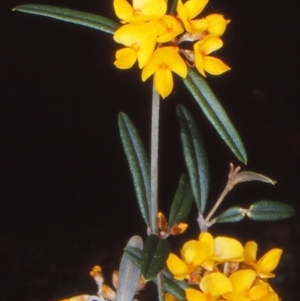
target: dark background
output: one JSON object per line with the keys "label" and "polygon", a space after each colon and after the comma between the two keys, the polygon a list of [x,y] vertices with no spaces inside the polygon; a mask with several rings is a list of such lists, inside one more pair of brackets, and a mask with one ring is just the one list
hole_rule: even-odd
{"label": "dark background", "polygon": [[[124,111],[133,119],[149,150],[150,102],[151,82],[141,83],[139,68],[123,71],[117,70],[113,65],[115,51],[118,47],[110,35],[94,30],[41,17],[10,11],[15,6],[29,1],[6,1],[0,3],[0,142],[0,272],[0,300],[57,300],[84,293],[95,293],[95,286],[88,274],[93,265],[100,263],[109,282],[111,269],[116,269],[124,246],[131,235],[137,234],[145,236],[145,227],[138,210],[127,164],[120,142],[117,125],[117,112]],[[219,12],[232,20],[223,38],[224,46],[216,55],[232,67],[231,71],[219,77],[208,76],[207,80],[222,103],[243,139],[249,158],[247,169],[264,174],[279,181],[275,186],[259,183],[240,184],[228,197],[223,209],[230,205],[248,206],[254,201],[262,199],[280,200],[293,205],[299,213],[300,172],[299,75],[299,5],[297,0],[283,1],[229,1],[211,0],[203,14]],[[207,150],[211,169],[210,205],[217,198],[225,185],[229,163],[239,164],[212,128],[178,78],[175,87],[171,96],[161,103],[160,190],[160,208],[167,214],[181,173],[184,169],[175,114],[176,104],[182,103],[192,110],[199,124]],[[251,239],[258,241],[262,252],[276,246],[285,250],[278,272],[277,289],[285,300],[296,300],[298,291],[296,278],[299,267],[299,244],[300,232],[299,215],[290,220],[270,223],[258,223],[243,221],[238,224],[216,226],[211,229],[214,234],[238,236],[244,242]],[[115,18],[111,1],[41,1],[31,2],[72,8]],[[179,246],[184,239],[197,236],[196,210],[192,210],[190,228],[185,236],[171,241]]]}

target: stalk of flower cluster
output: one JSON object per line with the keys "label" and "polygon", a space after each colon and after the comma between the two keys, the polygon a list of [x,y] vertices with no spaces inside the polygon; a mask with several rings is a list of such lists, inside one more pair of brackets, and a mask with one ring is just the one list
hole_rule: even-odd
{"label": "stalk of flower cluster", "polygon": [[159,95],[155,89],[153,84],[152,95],[152,104],[151,127],[151,184],[151,199],[150,214],[151,234],[158,234],[157,222],[158,206],[158,160],[159,138],[159,119],[160,99]]}
{"label": "stalk of flower cluster", "polygon": [[[160,103],[160,99],[159,95],[155,89],[153,83],[152,96],[152,104],[151,127],[151,187],[151,203],[150,214],[151,232],[157,235],[158,233],[157,221],[158,207],[158,161],[159,139],[159,119]],[[164,294],[164,290],[163,275],[161,271],[157,276],[156,279],[158,298],[159,301],[165,301]]]}

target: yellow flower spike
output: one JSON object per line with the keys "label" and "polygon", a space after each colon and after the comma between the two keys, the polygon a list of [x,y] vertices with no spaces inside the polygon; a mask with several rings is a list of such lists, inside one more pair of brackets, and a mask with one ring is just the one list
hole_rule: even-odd
{"label": "yellow flower spike", "polygon": [[220,262],[232,261],[233,262],[240,262],[244,260],[244,256],[243,254],[244,250],[243,247],[240,242],[235,239],[226,237],[216,237],[214,241],[215,250],[214,259],[215,261]]}
{"label": "yellow flower spike", "polygon": [[282,253],[282,249],[275,248],[266,253],[261,259],[257,261],[256,258],[257,249],[257,245],[255,242],[251,241],[246,244],[244,251],[245,263],[253,267],[257,273],[261,278],[270,278],[275,277],[275,275],[271,273],[277,266],[279,262]]}
{"label": "yellow flower spike", "polygon": [[193,288],[188,288],[185,290],[186,294],[186,299],[189,301],[207,301],[207,299],[205,295],[201,292],[199,290],[191,289]]}
{"label": "yellow flower spike", "polygon": [[125,0],[114,0],[114,9],[116,14],[119,19],[123,20],[124,23],[131,22],[140,22],[147,21],[153,19],[159,19],[165,14],[167,9],[167,5],[165,0],[132,0],[132,6]]}
{"label": "yellow flower spike", "polygon": [[220,36],[224,33],[226,29],[226,25],[231,21],[229,20],[225,20],[223,16],[219,14],[211,14],[204,18],[208,21],[208,23],[207,32],[216,36]]}
{"label": "yellow flower spike", "polygon": [[168,96],[171,92],[173,88],[173,79],[171,71],[176,73],[180,76],[184,78],[187,76],[187,67],[184,61],[181,57],[178,52],[178,47],[165,47],[159,48],[154,52],[152,56],[148,62],[145,66],[142,72],[142,80],[145,81],[152,75],[154,74],[154,86],[157,92],[164,98]]}
{"label": "yellow flower spike", "polygon": [[213,36],[209,36],[201,40],[194,44],[195,60],[195,65],[198,71],[205,77],[205,71],[213,75],[219,75],[231,69],[220,60],[213,57],[207,55],[219,49],[223,46],[223,42],[220,38]]}
{"label": "yellow flower spike", "polygon": [[232,274],[229,278],[232,284],[233,288],[231,292],[223,295],[223,296],[226,300],[235,301],[233,300],[246,301],[252,301],[252,300],[249,296],[249,291],[256,277],[256,273],[253,270],[247,269],[243,270],[240,270]]}
{"label": "yellow flower spike", "polygon": [[200,282],[200,288],[203,292],[207,298],[207,300],[215,300],[220,296],[232,291],[232,285],[229,279],[224,274],[217,272],[212,272],[212,273],[205,275]]}
{"label": "yellow flower spike", "polygon": [[156,30],[150,24],[146,23],[136,23],[132,24],[127,24],[123,26],[116,31],[114,35],[114,40],[119,43],[127,46],[127,47],[116,52],[116,60],[114,64],[121,69],[129,69],[138,59],[139,68],[143,68],[150,58],[154,50],[156,43]]}

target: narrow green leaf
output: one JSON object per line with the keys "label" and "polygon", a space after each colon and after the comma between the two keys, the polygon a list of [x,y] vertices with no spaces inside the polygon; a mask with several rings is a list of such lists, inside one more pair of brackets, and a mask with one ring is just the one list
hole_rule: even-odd
{"label": "narrow green leaf", "polygon": [[84,26],[99,30],[108,33],[113,34],[120,25],[116,22],[110,19],[103,16],[74,10],[70,9],[52,6],[35,4],[25,4],[17,6],[12,10],[16,11],[23,12],[52,18],[71,23],[73,23]]}
{"label": "narrow green leaf", "polygon": [[215,128],[221,137],[226,143],[238,159],[242,162],[247,163],[247,155],[243,144],[238,133],[234,127],[229,119],[227,114],[206,82],[198,73],[191,68],[189,68],[188,75],[183,81],[186,86],[195,99],[198,103],[206,116],[211,123]]}
{"label": "narrow green leaf", "polygon": [[171,279],[164,277],[164,287],[167,292],[174,296],[177,300],[181,301],[185,301],[186,299],[186,297],[185,290],[178,285],[174,279]]}
{"label": "narrow green leaf", "polygon": [[274,185],[276,184],[276,181],[269,178],[265,176],[254,172],[248,171],[242,171],[244,172],[239,172],[235,177],[233,181],[232,186],[242,182],[251,181],[258,181],[268,183]]}
{"label": "narrow green leaf", "polygon": [[176,224],[185,221],[185,220],[189,214],[192,207],[193,201],[193,197],[191,189],[188,181],[185,175],[183,174],[182,173],[180,180],[175,196],[172,203],[170,211],[168,229],[169,229]]}
{"label": "narrow green leaf", "polygon": [[295,211],[293,207],[290,205],[281,202],[275,201],[262,200],[255,203],[250,206],[250,208],[246,214],[250,219],[258,221],[270,221],[286,219],[291,217],[295,215]]}
{"label": "narrow green leaf", "polygon": [[179,120],[180,130],[180,134],[183,150],[186,165],[188,170],[191,187],[192,191],[198,210],[202,213],[204,212],[206,205],[208,196],[209,182],[209,173],[207,157],[205,152],[203,143],[196,123],[189,111],[182,105],[178,105],[176,109],[177,115]]}
{"label": "narrow green leaf", "polygon": [[170,250],[170,246],[168,242],[164,239],[160,238],[156,235],[148,236],[142,253],[141,264],[141,270],[142,276],[145,282],[152,280],[163,268],[165,264]]}
{"label": "narrow green leaf", "polygon": [[[131,301],[133,298],[137,290],[140,274],[140,269],[133,263],[125,252],[124,253],[121,260],[119,271],[117,290],[117,301]],[[127,244],[128,247],[133,247],[142,250],[143,246],[143,242],[140,236],[134,236],[130,238]]]}
{"label": "narrow green leaf", "polygon": [[[164,284],[165,290],[171,294],[180,301],[184,301],[186,300],[185,296],[185,292],[184,290],[187,286],[185,282],[184,281],[180,281],[173,279],[173,275],[166,269],[163,269]],[[141,267],[141,262],[142,252],[139,248],[131,247],[127,246],[125,249],[125,252],[133,263],[138,267]],[[153,280],[156,284],[156,279],[154,276]]]}
{"label": "narrow green leaf", "polygon": [[119,113],[118,121],[119,125],[120,134],[124,150],[126,154],[134,184],[135,189],[138,202],[141,213],[145,221],[147,226],[150,227],[149,209],[148,204],[150,204],[150,171],[149,162],[144,149],[143,145],[136,129],[134,125],[128,116],[124,113]]}
{"label": "narrow green leaf", "polygon": [[237,222],[243,219],[245,215],[245,213],[242,208],[238,207],[231,207],[219,215],[214,219],[214,223],[224,223],[233,222]]}
{"label": "narrow green leaf", "polygon": [[133,263],[138,267],[140,268],[141,266],[141,262],[142,252],[139,248],[128,246],[124,249],[124,251],[128,256]]}

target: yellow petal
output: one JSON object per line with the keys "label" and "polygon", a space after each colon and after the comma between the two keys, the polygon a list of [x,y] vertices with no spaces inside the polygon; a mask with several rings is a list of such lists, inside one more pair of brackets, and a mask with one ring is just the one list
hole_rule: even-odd
{"label": "yellow petal", "polygon": [[225,64],[220,60],[214,57],[209,56],[205,56],[203,59],[203,66],[205,71],[213,75],[219,75],[225,72],[230,70],[230,67]]}
{"label": "yellow petal", "polygon": [[188,268],[186,264],[174,254],[172,253],[170,253],[168,258],[167,260],[167,264],[168,268],[174,276],[175,279],[179,280],[183,280],[188,274]]}
{"label": "yellow petal", "polygon": [[170,69],[164,68],[160,69],[158,69],[154,76],[154,86],[156,90],[162,97],[162,98],[166,98],[171,92],[173,88],[173,78]]}
{"label": "yellow petal", "polygon": [[178,301],[173,295],[169,293],[165,293],[165,301]]}
{"label": "yellow petal", "polygon": [[233,286],[233,290],[232,293],[237,294],[241,294],[248,291],[252,285],[256,277],[256,273],[253,270],[247,269],[243,270],[240,270],[236,272],[233,273],[229,278]]}
{"label": "yellow petal", "polygon": [[129,18],[133,16],[133,9],[131,5],[125,0],[114,0],[113,4],[114,8],[116,14],[119,19],[124,20]]}
{"label": "yellow petal", "polygon": [[281,249],[277,249],[275,248],[266,253],[257,263],[258,267],[259,267],[265,271],[270,272],[274,270],[277,266],[279,262],[281,255],[283,251]]}
{"label": "yellow petal", "polygon": [[232,291],[232,285],[230,281],[224,274],[217,272],[213,272],[209,274],[205,276],[204,276],[200,282],[200,287],[204,294],[216,297],[227,293]]}
{"label": "yellow petal", "polygon": [[209,0],[188,0],[184,5],[187,15],[188,19],[192,19],[202,12],[206,5],[207,5],[208,1]]}
{"label": "yellow petal", "polygon": [[227,23],[227,22],[222,15],[218,14],[211,14],[204,18],[208,21],[208,24],[207,31],[212,34],[217,36],[221,36],[225,31]]}
{"label": "yellow petal", "polygon": [[258,300],[262,297],[268,294],[270,290],[270,285],[267,283],[262,283],[264,284],[255,285],[249,292],[249,296],[254,300]]}
{"label": "yellow petal", "polygon": [[142,15],[144,15],[154,17],[161,17],[165,14],[167,9],[167,5],[165,0],[133,0],[133,7],[136,11]]}
{"label": "yellow petal", "polygon": [[207,299],[205,295],[201,292],[197,290],[189,288],[188,288],[185,290],[186,294],[186,299],[189,301],[207,301]]}
{"label": "yellow petal", "polygon": [[223,262],[224,261],[234,261],[238,262],[243,260],[243,248],[240,242],[235,239],[226,237],[216,237],[214,243],[215,241],[215,260]]}
{"label": "yellow petal", "polygon": [[183,32],[183,28],[181,24],[175,17],[167,15],[166,15],[162,17],[161,22],[165,23],[164,24],[164,30],[159,33],[158,35],[157,42],[160,43],[165,43],[170,41],[174,39],[175,37]]}
{"label": "yellow petal", "polygon": [[139,68],[143,68],[150,58],[154,50],[156,43],[156,32],[154,28],[150,24],[146,23],[134,23],[132,24],[127,24],[118,29],[114,34],[114,40],[119,43],[132,48],[136,51],[136,53],[139,65]]}
{"label": "yellow petal", "polygon": [[203,39],[194,44],[194,48],[195,52],[198,52],[202,54],[202,55],[206,55],[219,49],[223,46],[223,43],[221,39],[217,37],[211,36],[208,37]]}
{"label": "yellow petal", "polygon": [[127,69],[131,68],[137,59],[136,51],[135,51],[131,48],[125,48],[118,50],[116,53],[116,60],[114,63],[115,66],[120,69]]}
{"label": "yellow petal", "polygon": [[181,255],[184,261],[189,265],[191,265],[195,267],[198,267],[208,258],[209,250],[208,246],[205,243],[194,240],[190,240],[184,244],[182,249],[181,251]]}
{"label": "yellow petal", "polygon": [[247,264],[251,264],[256,262],[257,246],[256,242],[250,241],[246,243],[244,250],[244,255],[245,261]]}

